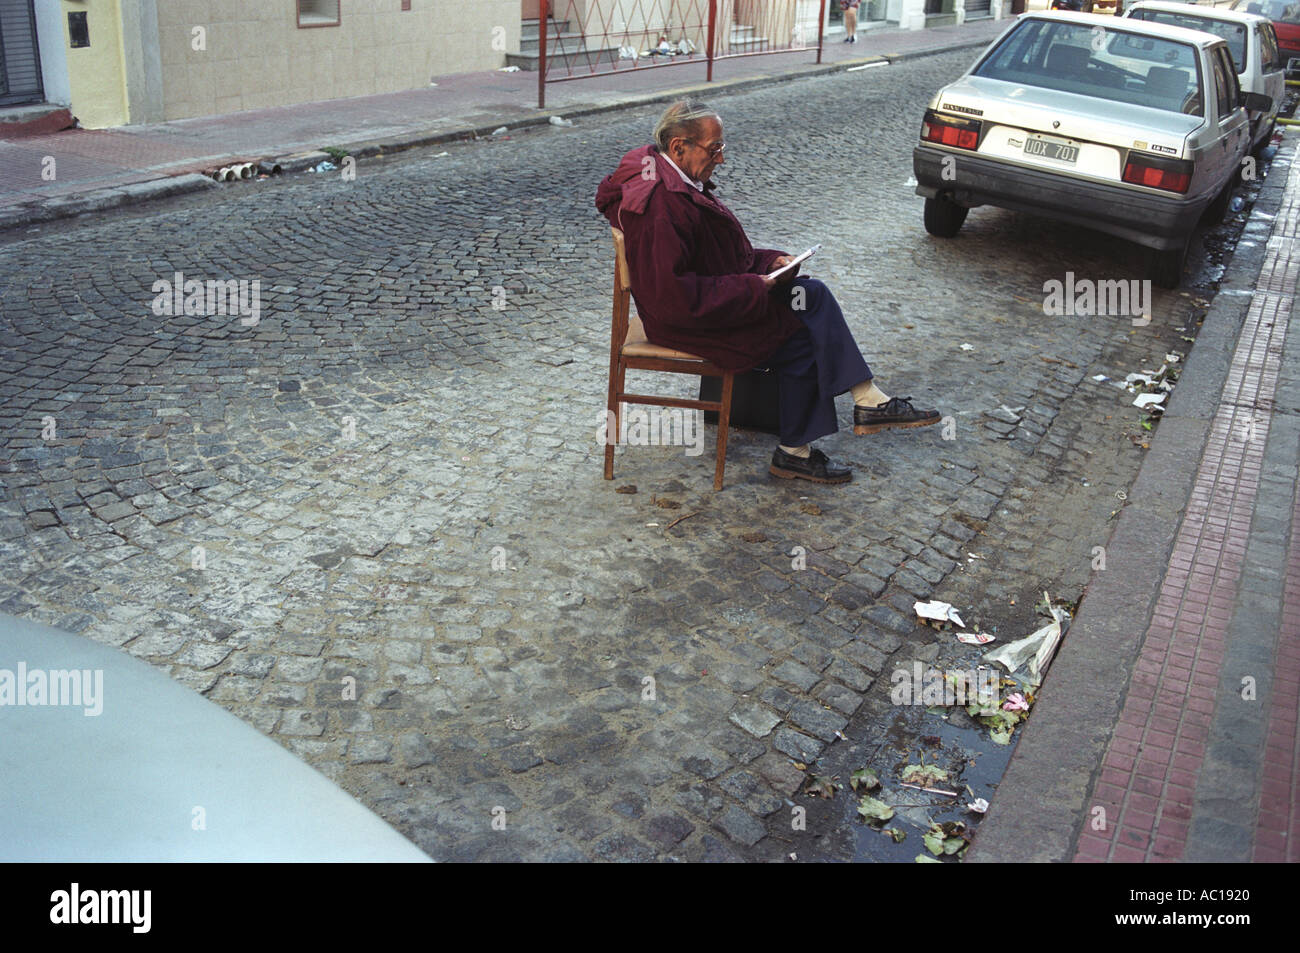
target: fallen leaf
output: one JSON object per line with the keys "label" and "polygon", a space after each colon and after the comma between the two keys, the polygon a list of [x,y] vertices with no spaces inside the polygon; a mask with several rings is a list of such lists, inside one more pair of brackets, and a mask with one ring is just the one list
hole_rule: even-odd
{"label": "fallen leaf", "polygon": [[859,802],[858,813],[871,824],[883,823],[894,816],[894,810],[889,806],[871,796],[863,796]]}
{"label": "fallen leaf", "polygon": [[619,494],[636,494],[638,491],[636,485],[626,485],[615,488],[615,492]]}
{"label": "fallen leaf", "polygon": [[822,515],[822,510],[816,503],[805,503],[800,506],[800,511],[806,515],[817,516]]}
{"label": "fallen leaf", "polygon": [[804,793],[832,800],[839,786],[830,778],[823,776],[809,775]]}
{"label": "fallen leaf", "polygon": [[850,778],[850,783],[853,790],[857,791],[860,787],[865,791],[872,791],[881,787],[881,783],[877,775],[869,768],[863,768],[853,772]]}
{"label": "fallen leaf", "polygon": [[902,781],[918,784],[924,787],[949,780],[949,773],[936,765],[910,764],[903,769],[902,776]]}

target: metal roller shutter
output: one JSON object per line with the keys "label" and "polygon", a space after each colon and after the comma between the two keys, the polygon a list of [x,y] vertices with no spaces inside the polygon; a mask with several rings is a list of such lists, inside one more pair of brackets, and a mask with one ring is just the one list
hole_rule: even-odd
{"label": "metal roller shutter", "polygon": [[32,0],[0,0],[0,106],[42,101],[43,95]]}

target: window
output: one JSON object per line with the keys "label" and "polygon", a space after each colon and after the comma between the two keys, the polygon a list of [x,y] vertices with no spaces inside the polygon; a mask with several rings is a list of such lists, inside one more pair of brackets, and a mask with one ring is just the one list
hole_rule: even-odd
{"label": "window", "polygon": [[1147,9],[1139,9],[1130,14],[1134,18],[1211,33],[1223,39],[1228,43],[1237,72],[1242,72],[1246,69],[1247,30],[1244,24],[1230,22],[1212,17]]}
{"label": "window", "polygon": [[1271,23],[1259,24],[1259,29],[1263,72],[1272,72],[1282,68],[1275,32]]}
{"label": "window", "polygon": [[1175,112],[1201,116],[1199,59],[1195,48],[1188,44],[1108,27],[1098,34],[1098,28],[1060,21],[1026,20],[1017,25],[972,72],[976,75],[1024,86],[1030,86]]}
{"label": "window", "polygon": [[1238,79],[1235,71],[1232,67],[1232,60],[1226,49],[1219,48],[1212,51],[1214,60],[1216,76],[1222,72],[1223,86],[1219,98],[1219,118],[1221,122],[1230,116],[1238,107],[1240,100]]}
{"label": "window", "polygon": [[303,28],[307,27],[336,26],[340,24],[340,0],[297,0],[298,27]]}

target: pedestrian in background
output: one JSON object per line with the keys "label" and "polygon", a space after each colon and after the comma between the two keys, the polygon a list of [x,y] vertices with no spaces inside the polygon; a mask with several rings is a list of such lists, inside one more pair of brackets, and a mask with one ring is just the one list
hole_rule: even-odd
{"label": "pedestrian in background", "polygon": [[844,43],[857,43],[857,10],[860,0],[840,0],[840,5],[843,12],[846,34]]}

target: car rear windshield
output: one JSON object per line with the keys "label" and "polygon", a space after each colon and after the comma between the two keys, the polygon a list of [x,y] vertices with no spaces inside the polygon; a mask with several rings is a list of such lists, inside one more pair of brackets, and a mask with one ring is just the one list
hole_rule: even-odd
{"label": "car rear windshield", "polygon": [[1300,24],[1300,4],[1292,0],[1238,0],[1231,6],[1233,10],[1264,16],[1273,21],[1287,23]]}
{"label": "car rear windshield", "polygon": [[1111,26],[1092,26],[1042,20],[1023,20],[976,68],[973,75],[1175,112],[1204,116],[1198,59],[1195,48],[1189,44],[1127,31]]}
{"label": "car rear windshield", "polygon": [[1245,71],[1247,60],[1247,28],[1245,24],[1231,22],[1215,18],[1153,9],[1136,9],[1129,14],[1130,18],[1156,22],[1210,33],[1225,40],[1231,54],[1236,71],[1240,74]]}

